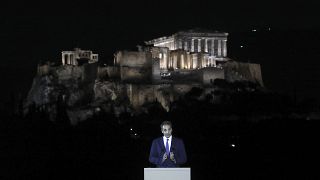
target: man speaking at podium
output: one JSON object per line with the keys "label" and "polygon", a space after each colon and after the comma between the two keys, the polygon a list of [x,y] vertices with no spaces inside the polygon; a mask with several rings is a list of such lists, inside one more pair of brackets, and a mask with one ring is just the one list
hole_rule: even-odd
{"label": "man speaking at podium", "polygon": [[164,135],[163,136],[153,140],[150,152],[149,159],[150,162],[158,167],[163,168],[170,167],[175,168],[173,167],[178,167],[183,164],[187,161],[187,158],[183,141],[180,139],[172,136],[172,123],[169,121],[165,121],[160,124],[162,134]]}

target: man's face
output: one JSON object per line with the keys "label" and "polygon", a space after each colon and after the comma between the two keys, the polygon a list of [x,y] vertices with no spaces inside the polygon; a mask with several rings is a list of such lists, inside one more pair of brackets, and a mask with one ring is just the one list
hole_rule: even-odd
{"label": "man's face", "polygon": [[170,125],[163,125],[162,128],[162,132],[165,137],[169,138],[172,134],[172,129]]}

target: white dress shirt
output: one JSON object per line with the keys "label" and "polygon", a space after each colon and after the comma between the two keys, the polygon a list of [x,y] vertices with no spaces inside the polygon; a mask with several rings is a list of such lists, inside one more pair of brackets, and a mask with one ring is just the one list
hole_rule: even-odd
{"label": "white dress shirt", "polygon": [[172,139],[172,135],[168,138],[167,137],[163,136],[163,139],[164,144],[165,148],[166,146],[167,139],[169,139],[168,143],[169,145],[169,151],[170,151]]}

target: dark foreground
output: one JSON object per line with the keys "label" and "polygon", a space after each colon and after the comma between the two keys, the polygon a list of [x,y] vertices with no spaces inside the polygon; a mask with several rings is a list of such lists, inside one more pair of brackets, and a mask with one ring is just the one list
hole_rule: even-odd
{"label": "dark foreground", "polygon": [[145,115],[134,118],[127,116],[116,118],[106,114],[102,114],[90,120],[81,123],[76,126],[71,126],[64,122],[53,123],[47,120],[45,114],[39,113],[34,113],[25,118],[11,117],[4,117],[1,128],[1,163],[5,164],[1,167],[0,179],[33,179],[37,178],[50,179],[118,179],[143,180],[143,167],[153,167],[148,162],[148,154],[152,139],[160,135],[159,124],[162,118],[171,119],[174,124],[174,134],[184,139],[189,161],[184,167],[191,167],[192,179],[290,179],[294,178],[303,179],[312,179],[317,177],[316,171],[318,166],[317,158],[319,151],[317,147],[318,141],[317,137],[320,121],[312,120],[275,118],[254,122],[244,118],[235,120],[218,121],[214,119],[206,118],[201,115],[197,118],[185,118],[182,114],[179,120],[177,114],[170,114],[165,117],[157,118]]}

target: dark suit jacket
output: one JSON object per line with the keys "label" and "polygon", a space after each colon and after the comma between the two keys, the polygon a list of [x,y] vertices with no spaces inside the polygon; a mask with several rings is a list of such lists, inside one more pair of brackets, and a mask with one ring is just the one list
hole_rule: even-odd
{"label": "dark suit jacket", "polygon": [[149,159],[150,162],[158,167],[178,167],[183,164],[187,161],[187,158],[183,141],[181,139],[174,137],[172,137],[170,152],[173,152],[176,162],[175,164],[169,157],[163,163],[162,160],[163,156],[165,152],[166,152],[165,147],[163,140],[163,137],[159,137],[159,138],[153,140],[150,152]]}

